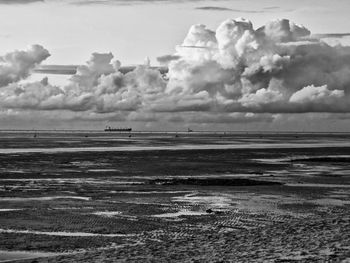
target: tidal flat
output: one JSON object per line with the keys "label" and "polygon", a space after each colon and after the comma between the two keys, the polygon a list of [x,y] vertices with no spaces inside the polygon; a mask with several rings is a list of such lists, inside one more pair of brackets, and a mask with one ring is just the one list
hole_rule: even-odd
{"label": "tidal flat", "polygon": [[34,138],[32,133],[1,132],[0,140],[0,262],[88,262],[343,262],[350,261],[350,151],[350,134],[267,134],[193,133],[147,133],[41,132]]}

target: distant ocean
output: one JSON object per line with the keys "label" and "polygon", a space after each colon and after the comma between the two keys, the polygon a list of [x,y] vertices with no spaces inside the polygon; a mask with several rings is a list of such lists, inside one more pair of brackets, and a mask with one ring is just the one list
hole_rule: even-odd
{"label": "distant ocean", "polygon": [[69,130],[53,131],[31,131],[0,131],[0,154],[13,153],[35,153],[44,152],[48,153],[61,152],[88,152],[117,151],[143,151],[166,150],[202,150],[211,149],[215,150],[234,149],[272,149],[293,148],[297,149],[304,148],[349,147],[350,147],[350,133],[295,133],[279,132],[281,133],[257,132],[114,132],[88,131]]}

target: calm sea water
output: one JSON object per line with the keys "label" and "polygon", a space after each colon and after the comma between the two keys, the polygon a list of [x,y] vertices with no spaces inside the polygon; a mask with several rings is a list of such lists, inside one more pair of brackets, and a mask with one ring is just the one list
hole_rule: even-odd
{"label": "calm sea water", "polygon": [[212,149],[234,149],[291,148],[306,148],[329,147],[350,147],[350,134],[343,133],[339,134],[313,133],[232,133],[225,132],[207,133],[178,133],[172,132],[164,133],[120,133],[98,132],[89,131],[85,132],[78,131],[74,132],[35,132],[31,131],[23,132],[10,132],[2,131],[0,134],[0,153],[55,152],[96,151],[96,152],[107,151],[131,151],[154,150],[189,150]]}

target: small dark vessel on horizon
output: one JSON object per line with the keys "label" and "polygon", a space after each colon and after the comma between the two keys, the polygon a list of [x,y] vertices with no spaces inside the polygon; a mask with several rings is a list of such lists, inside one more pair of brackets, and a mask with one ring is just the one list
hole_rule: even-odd
{"label": "small dark vessel on horizon", "polygon": [[132,130],[132,128],[113,128],[109,126],[105,128],[104,131],[107,132],[131,132]]}

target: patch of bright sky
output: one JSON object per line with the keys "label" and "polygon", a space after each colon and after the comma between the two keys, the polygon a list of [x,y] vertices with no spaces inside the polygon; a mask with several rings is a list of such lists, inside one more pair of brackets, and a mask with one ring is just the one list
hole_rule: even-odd
{"label": "patch of bright sky", "polygon": [[[171,1],[134,3],[119,1],[109,4],[73,5],[72,1],[59,1],[48,0],[41,2],[28,4],[0,5],[0,54],[16,49],[22,49],[31,44],[40,44],[49,50],[52,55],[44,64],[81,64],[88,60],[92,52],[111,52],[125,65],[142,63],[145,57],[149,56],[154,64],[157,56],[173,53],[175,45],[180,44],[192,24],[201,23],[206,25],[210,28],[214,29],[224,20],[228,18],[244,17],[250,19],[257,28],[269,20],[279,18],[287,18],[304,25],[315,33],[347,33],[350,29],[350,21],[347,14],[350,9],[350,1],[346,0],[327,1],[323,0],[289,0],[279,1],[275,0],[193,1]],[[237,11],[197,10],[195,7],[212,6],[230,8]]]}

